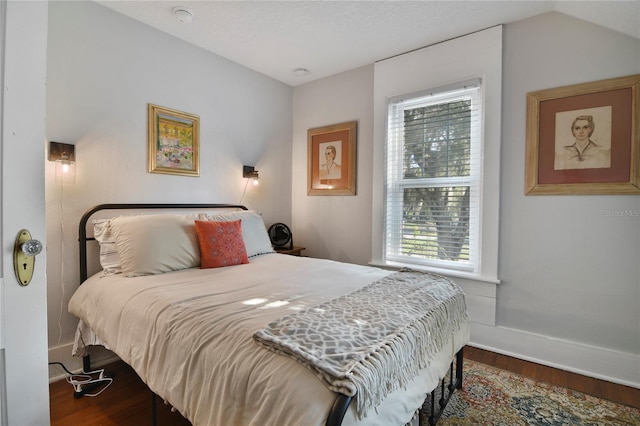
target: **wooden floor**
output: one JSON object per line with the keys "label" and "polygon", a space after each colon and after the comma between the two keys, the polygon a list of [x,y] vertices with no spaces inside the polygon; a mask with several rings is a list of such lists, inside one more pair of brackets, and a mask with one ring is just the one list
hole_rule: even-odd
{"label": "wooden floor", "polygon": [[[88,397],[74,398],[74,388],[64,380],[50,384],[50,413],[52,426],[68,426],[72,425],[87,426],[104,426],[115,425],[129,426],[152,425],[151,417],[152,395],[146,386],[129,366],[122,362],[117,362],[104,369],[114,375],[114,381],[104,392],[95,397]],[[190,426],[191,424],[178,413],[172,411],[157,397],[157,426]]]}
{"label": "wooden floor", "polygon": [[466,359],[470,359],[540,381],[575,390],[587,394],[640,409],[640,389],[620,385],[553,368],[480,349],[466,346],[464,355]]}
{"label": "wooden floor", "polygon": [[[72,386],[64,380],[50,384],[51,426],[81,425],[85,426],[136,425],[151,424],[151,393],[132,370],[125,364],[120,362],[108,366],[106,370],[115,374],[115,379],[112,385],[97,397],[88,397],[74,398]],[[640,408],[640,390],[595,379],[471,347],[466,347],[465,358],[474,360],[538,380],[573,389],[588,394],[638,408]],[[187,426],[191,424],[177,413],[173,413],[161,401],[157,399],[157,426]]]}

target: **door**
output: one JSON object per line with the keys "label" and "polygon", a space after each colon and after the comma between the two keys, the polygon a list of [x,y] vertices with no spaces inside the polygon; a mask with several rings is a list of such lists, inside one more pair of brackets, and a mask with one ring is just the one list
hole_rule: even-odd
{"label": "door", "polygon": [[49,425],[49,416],[45,251],[36,257],[33,278],[29,286],[21,286],[15,277],[13,265],[13,249],[16,238],[21,229],[27,229],[34,239],[40,240],[45,246],[44,158],[45,154],[46,80],[46,58],[48,7],[47,2],[0,1],[0,76],[2,91],[0,95],[1,129],[0,147],[1,151],[0,206],[0,233],[2,240],[0,279],[2,286],[0,309],[2,320],[0,328],[0,368],[2,400],[1,409],[2,425]]}

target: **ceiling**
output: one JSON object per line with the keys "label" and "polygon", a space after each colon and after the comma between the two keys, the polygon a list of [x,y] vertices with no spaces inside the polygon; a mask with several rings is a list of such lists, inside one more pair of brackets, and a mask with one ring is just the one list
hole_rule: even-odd
{"label": "ceiling", "polygon": [[[173,0],[142,1],[98,0],[100,4],[214,53],[285,83],[294,86],[373,63],[382,59],[497,25],[509,23],[550,11],[557,11],[580,19],[598,24],[640,39],[640,0],[624,1],[447,1],[443,0],[403,1],[374,1],[370,0],[350,1],[188,1]],[[178,22],[172,11],[176,5],[190,10],[195,18],[189,23]],[[293,71],[300,68],[307,69],[307,75],[297,76]]]}

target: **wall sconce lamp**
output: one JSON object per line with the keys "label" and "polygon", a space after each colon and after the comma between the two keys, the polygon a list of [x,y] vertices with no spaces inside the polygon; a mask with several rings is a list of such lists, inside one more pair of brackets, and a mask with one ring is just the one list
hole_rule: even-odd
{"label": "wall sconce lamp", "polygon": [[257,170],[252,166],[243,166],[243,177],[248,179],[252,179],[254,185],[258,185],[259,183],[259,175]]}
{"label": "wall sconce lamp", "polygon": [[48,161],[58,161],[62,164],[63,172],[68,172],[71,164],[75,162],[75,146],[70,144],[61,143],[55,142],[50,142],[49,153]]}
{"label": "wall sconce lamp", "polygon": [[69,176],[64,178],[64,180],[75,180],[75,145],[55,142],[50,142],[49,147],[49,153],[48,160],[60,163],[62,176]]}

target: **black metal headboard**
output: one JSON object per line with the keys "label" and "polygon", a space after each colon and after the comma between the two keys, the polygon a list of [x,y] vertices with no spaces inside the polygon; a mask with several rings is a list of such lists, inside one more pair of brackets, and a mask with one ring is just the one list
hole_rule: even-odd
{"label": "black metal headboard", "polygon": [[88,277],[87,254],[87,242],[95,240],[95,237],[87,237],[87,221],[96,213],[103,210],[134,210],[157,209],[164,209],[166,210],[179,209],[237,209],[248,210],[246,206],[237,204],[161,204],[101,204],[94,207],[85,212],[79,223],[79,253],[80,275],[80,283],[84,282]]}

